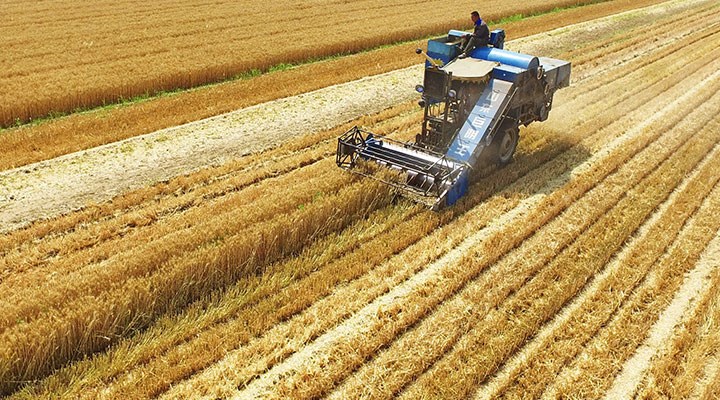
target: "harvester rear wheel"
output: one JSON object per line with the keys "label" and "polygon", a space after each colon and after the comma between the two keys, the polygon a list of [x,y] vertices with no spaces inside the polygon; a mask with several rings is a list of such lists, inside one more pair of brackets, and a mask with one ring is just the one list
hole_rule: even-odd
{"label": "harvester rear wheel", "polygon": [[506,123],[501,126],[492,143],[496,162],[500,166],[506,166],[512,161],[519,139],[519,127],[514,123]]}

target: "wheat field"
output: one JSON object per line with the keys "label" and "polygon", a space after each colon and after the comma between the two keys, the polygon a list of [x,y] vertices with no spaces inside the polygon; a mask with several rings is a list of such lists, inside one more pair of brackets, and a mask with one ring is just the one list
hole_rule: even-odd
{"label": "wheat field", "polygon": [[625,29],[602,29],[613,24],[570,25],[543,51],[573,63],[573,85],[557,93],[549,121],[524,127],[515,161],[503,169],[488,168],[457,205],[438,214],[393,196],[392,190],[379,183],[340,171],[333,162],[337,136],[355,124],[400,140],[411,140],[423,117],[415,103],[398,104],[330,129],[299,136],[272,149],[137,190],[0,236],[0,393],[13,398],[333,398],[478,398],[717,398],[720,394],[719,314],[720,266],[720,71],[720,6],[716,1],[662,2],[645,12],[619,15]]}

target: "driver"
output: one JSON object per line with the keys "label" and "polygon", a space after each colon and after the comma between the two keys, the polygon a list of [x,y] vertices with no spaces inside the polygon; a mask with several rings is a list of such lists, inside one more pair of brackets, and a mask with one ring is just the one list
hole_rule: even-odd
{"label": "driver", "polygon": [[474,30],[473,34],[463,36],[460,47],[462,51],[458,58],[465,58],[469,55],[471,51],[477,47],[487,46],[489,42],[489,29],[487,25],[480,17],[478,11],[473,11],[471,14],[471,19],[474,24]]}

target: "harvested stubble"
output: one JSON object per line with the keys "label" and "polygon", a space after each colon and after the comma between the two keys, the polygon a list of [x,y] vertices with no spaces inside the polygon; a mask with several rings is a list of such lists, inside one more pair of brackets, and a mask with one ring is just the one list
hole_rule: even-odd
{"label": "harvested stubble", "polygon": [[[219,380],[226,381],[229,379],[227,373],[227,372],[223,373],[222,374],[222,378]],[[175,395],[178,396],[182,396],[182,394],[177,394],[179,393],[183,393],[187,394],[189,392],[178,391],[174,391]],[[200,377],[199,375],[198,380],[199,380],[201,381],[205,379],[201,376]],[[267,356],[274,360],[276,360],[276,357],[272,356]],[[219,395],[220,393],[227,394],[227,392],[217,392],[219,393],[214,393]],[[224,362],[226,363],[233,364],[233,362]],[[237,382],[236,380],[231,380],[231,382]],[[281,340],[276,340],[281,342],[283,341]],[[235,377],[238,374],[234,374]],[[234,384],[230,383],[230,386]],[[238,357],[241,358],[243,357]],[[202,383],[197,383],[200,384]]]}
{"label": "harvested stubble", "polygon": [[[645,339],[650,328],[681,284],[685,273],[696,263],[705,247],[710,241],[720,227],[718,216],[720,205],[717,189],[698,213],[684,228],[677,240],[654,268],[653,272],[633,294],[608,324],[590,342],[586,348],[559,376],[556,385],[550,388],[548,396],[568,398],[599,398],[612,382],[612,378],[619,372],[624,362]],[[607,352],[607,348],[613,348],[612,355]],[[593,360],[587,359],[588,356],[598,356]]]}
{"label": "harvested stubble", "polygon": [[[398,117],[402,118],[410,109],[415,110],[416,105],[399,105],[375,115],[360,118],[349,124],[327,131],[301,137],[272,150],[243,158],[219,167],[207,168],[191,175],[174,178],[168,182],[141,189],[122,195],[108,203],[93,205],[74,213],[48,221],[39,222],[25,229],[0,236],[0,249],[4,258],[13,254],[25,252],[31,247],[36,251],[49,240],[62,241],[62,244],[51,244],[42,251],[49,253],[72,250],[67,241],[77,242],[78,247],[88,247],[108,239],[122,236],[128,225],[139,218],[131,213],[157,215],[160,221],[164,215],[171,215],[198,205],[200,198],[204,201],[211,200],[260,182],[265,179],[284,174],[317,161],[317,156],[333,152],[336,137],[354,124],[371,125],[380,129],[385,125],[398,126],[395,122]],[[25,260],[18,260],[14,266],[34,264]],[[85,232],[84,238],[72,239],[79,231]],[[131,222],[124,222],[123,218],[129,218]]]}
{"label": "harvested stubble", "polygon": [[698,264],[705,264],[714,268],[710,278],[709,289],[702,293],[697,306],[689,317],[682,323],[681,332],[676,335],[660,358],[653,363],[649,373],[645,376],[637,397],[643,399],[666,398],[687,398],[699,395],[702,389],[698,388],[698,384],[704,381],[709,383],[715,377],[706,375],[709,367],[713,365],[717,368],[718,352],[720,345],[720,279],[720,251],[720,240],[717,236],[709,245]]}
{"label": "harvested stubble", "polygon": [[[106,374],[98,370],[94,370],[91,362],[85,363],[83,368],[88,368],[83,376],[87,386],[87,382],[92,382],[94,386],[98,391],[88,391],[87,395],[91,397],[95,394],[102,393],[103,387],[112,381],[113,376],[122,377],[116,382],[118,386],[113,386],[107,393],[124,394],[128,389],[127,393],[133,393],[139,396],[164,390],[168,385],[180,379],[207,366],[207,364],[218,360],[219,356],[223,350],[221,349],[208,356],[195,358],[186,358],[190,354],[194,354],[199,351],[205,351],[206,346],[214,346],[225,335],[230,335],[238,326],[242,326],[238,322],[218,325],[218,321],[224,321],[228,318],[226,313],[224,317],[222,312],[207,318],[213,321],[208,321],[206,326],[217,326],[218,328],[213,333],[209,333],[203,339],[196,342],[190,341],[187,346],[177,348],[173,348],[174,343],[182,342],[196,335],[201,329],[192,327],[195,320],[191,319],[192,315],[186,316],[189,318],[184,326],[178,326],[170,325],[163,327],[162,323],[175,324],[172,318],[160,320],[158,325],[152,330],[156,333],[155,342],[150,341],[147,346],[141,347],[147,352],[143,355],[138,355],[133,344],[129,344],[125,351],[130,359],[137,355],[140,364],[140,368],[134,368],[126,371],[128,358],[124,359],[115,359],[111,351],[106,358],[104,355],[100,357],[97,365],[108,365],[102,364],[103,360],[115,366],[114,372],[110,372]],[[561,149],[566,148],[574,143],[578,143],[576,138],[566,143],[557,144],[556,148],[548,149],[545,148],[546,144],[541,140],[540,129],[532,131],[535,139],[528,142],[523,141],[523,144],[529,144],[534,148],[527,148],[525,153],[521,152],[518,161],[519,166],[511,166],[510,173],[515,174],[526,169],[535,162],[539,163],[547,160],[548,155],[558,154]],[[412,219],[413,211],[404,210],[408,213],[407,215],[413,222],[405,223],[401,222],[397,232],[401,232],[401,229],[408,229],[416,238],[422,236],[424,232],[433,232],[433,228],[438,222],[431,218],[422,223],[417,222],[419,217]],[[276,314],[280,319],[289,318],[296,314],[304,308],[316,301],[311,298],[307,299],[304,306],[302,302],[294,303],[284,303],[284,308],[280,309],[283,314]],[[499,198],[495,198],[487,203],[490,211],[495,210],[501,212],[507,211],[507,207],[517,203],[522,196],[516,196],[521,193],[515,193],[515,195],[508,197],[506,202]],[[243,342],[243,340],[251,340],[252,337],[259,337],[268,340],[274,336],[265,333],[272,327],[269,323],[265,325],[256,325],[253,329],[245,332],[251,332],[243,339],[243,333],[235,337],[238,342]],[[324,323],[329,325],[315,327],[313,332],[306,332],[298,327],[296,331],[288,330],[286,332],[296,332],[299,334],[307,335],[305,340],[312,340],[317,337],[334,324],[334,322],[328,320]],[[153,382],[147,390],[141,385],[153,380],[149,377],[158,372],[163,372],[162,367],[163,363],[168,363],[178,366],[169,372],[161,382]],[[654,91],[659,95],[664,92],[659,89],[665,84],[663,79],[663,83],[653,84],[649,81],[644,81],[642,85],[642,90],[637,91],[645,96]],[[358,300],[358,303],[348,304],[345,313],[334,314],[333,318],[342,318],[365,304],[378,294],[375,294],[363,300]],[[595,132],[592,140],[582,142],[588,144],[592,143],[592,147],[600,149],[603,145],[603,140],[599,138],[604,134],[611,134],[608,140],[614,137],[612,130]],[[76,394],[83,393],[83,385],[78,383],[77,376],[72,374],[73,369],[72,367],[64,371],[67,381],[76,382],[72,392]],[[265,364],[270,366],[282,361],[289,355],[285,349],[273,354],[280,356],[277,358],[270,353],[265,355],[271,358],[270,362]],[[613,97],[612,100],[621,105],[627,105],[631,102],[622,96],[630,96],[631,88],[623,87],[622,95],[617,97]],[[168,329],[168,326],[173,326],[172,330],[178,334],[168,339],[162,338],[162,328]],[[453,223],[455,217],[446,215],[441,225],[447,223]],[[153,350],[162,349],[163,355],[154,360]],[[257,374],[250,369],[246,369],[239,374],[245,374],[245,376],[252,376]],[[459,207],[472,207],[480,200],[475,199]],[[198,317],[202,312],[204,305],[198,305],[194,312]],[[611,121],[614,117],[612,115],[604,115],[600,120],[607,121]],[[577,160],[579,156],[578,154],[568,155],[567,160]],[[254,348],[264,348],[262,344],[252,339],[253,346],[262,346]],[[139,335],[135,344],[144,342],[143,336]],[[232,304],[230,298],[235,297],[231,293],[227,299],[228,303],[222,302],[222,304]],[[632,123],[633,118],[623,119],[623,123],[628,124]],[[419,224],[423,227],[416,230],[412,230],[413,224]],[[386,237],[391,237],[389,234],[379,233],[377,238]],[[253,347],[242,347],[238,354],[244,354],[241,352]],[[208,387],[207,390],[211,393],[219,388]],[[334,310],[332,302],[325,305],[331,310]],[[318,320],[326,315],[321,313],[315,315]],[[275,286],[275,290],[280,287],[286,287],[284,283]],[[444,239],[444,236],[436,236],[434,240]],[[258,316],[263,315],[260,309],[256,309]],[[583,129],[590,129],[591,125],[583,125]],[[348,279],[353,279],[353,275],[343,275]],[[359,250],[356,256],[361,258],[362,251]],[[326,291],[332,289],[332,285],[325,287]],[[576,110],[569,108],[564,112],[571,112]],[[555,138],[559,137],[558,132],[553,132]],[[477,210],[473,210],[467,215],[473,215]],[[322,296],[320,291],[312,295]],[[52,388],[44,394],[53,393]],[[576,135],[581,135],[584,131],[578,131]],[[666,67],[659,68],[660,71],[665,71]],[[639,104],[631,107],[632,110],[639,106]],[[291,278],[286,279],[292,280],[296,278],[290,274]],[[181,364],[185,362],[189,363],[186,367]],[[676,83],[668,83],[668,87],[672,86]],[[570,161],[571,165],[575,165],[576,161]],[[315,282],[322,283],[325,282],[321,279]],[[451,229],[447,229],[446,232],[455,232]],[[148,365],[147,369],[143,368],[143,364]],[[582,100],[587,100],[589,96],[585,96]],[[204,382],[195,382],[202,386]],[[404,216],[399,221],[406,221]],[[302,321],[302,318],[297,317],[297,321]],[[392,314],[384,317],[392,318]],[[60,386],[60,390],[64,390],[64,386]],[[688,81],[682,81],[683,86]],[[391,251],[397,251],[401,246]],[[242,289],[233,289],[240,291],[242,294]],[[243,304],[243,299],[238,301]],[[213,334],[218,335],[213,339]],[[557,166],[557,163],[553,162],[552,164]],[[472,190],[478,191],[477,187]],[[577,102],[576,106],[582,104]],[[391,286],[390,282],[386,288]],[[628,67],[628,71],[633,70]],[[148,373],[143,378],[142,375]],[[228,393],[222,391],[218,393]],[[261,285],[259,288],[266,287]],[[547,169],[544,170],[550,174]],[[413,272],[407,272],[409,275]],[[292,292],[288,290],[287,294]],[[305,320],[307,323],[311,320]],[[340,236],[344,237],[345,233]],[[303,276],[298,279],[302,280]],[[326,314],[331,315],[328,311]],[[634,68],[638,68],[636,64]],[[605,78],[607,75],[601,77]],[[623,100],[616,100],[619,98]],[[658,104],[654,102],[651,104]],[[444,251],[437,251],[441,253]],[[405,256],[409,258],[412,256]],[[365,282],[372,282],[368,280]],[[294,317],[292,321],[296,320]],[[282,301],[288,301],[288,299]]]}
{"label": "harvested stubble", "polygon": [[[260,232],[264,229],[270,226],[269,224],[263,228],[262,225],[256,215],[257,211],[261,211],[266,215],[268,215],[268,206],[263,211],[261,206],[251,213],[247,209],[243,212],[242,210],[228,213],[223,213],[213,220],[213,218],[208,219],[207,216],[203,217],[203,213],[211,212],[209,215],[216,215],[219,211],[217,204],[205,202],[198,202],[197,199],[203,199],[202,193],[198,194],[196,198],[193,198],[191,192],[189,200],[193,204],[193,208],[180,214],[174,215],[172,213],[172,207],[170,207],[171,214],[167,221],[162,221],[162,224],[158,224],[160,228],[148,229],[145,235],[135,235],[136,230],[133,230],[131,234],[127,235],[128,239],[130,239],[130,244],[125,243],[127,248],[131,249],[130,254],[134,251],[138,254],[143,255],[140,257],[127,257],[127,254],[120,254],[119,257],[124,259],[136,265],[141,269],[146,268],[142,265],[153,265],[153,263],[147,264],[148,257],[154,254],[159,263],[167,263],[167,258],[165,258],[161,255],[157,257],[155,244],[156,246],[158,241],[154,243],[146,244],[150,240],[147,238],[153,238],[155,234],[158,240],[165,240],[165,243],[174,243],[177,245],[190,249],[194,246],[201,246],[208,247],[207,243],[209,243],[211,249],[221,244],[221,242],[217,240],[213,242],[213,237],[205,236],[204,235],[194,236],[193,232],[198,233],[194,230],[186,230],[190,226],[198,227],[198,224],[193,222],[198,220],[202,221],[200,225],[210,226],[211,230],[213,226],[219,227],[222,230],[227,230],[234,225],[239,227],[243,226],[243,221],[247,221],[247,227],[259,226],[255,231]],[[298,191],[294,196],[287,196],[287,194],[281,193],[275,193],[264,200],[270,201],[270,204],[277,208],[279,204],[285,204],[290,206],[289,210],[300,205],[306,204],[305,209],[309,204],[311,208],[320,200],[325,204],[332,204],[332,195],[330,199],[321,198],[317,200],[318,191],[324,186],[330,185],[328,191],[326,192],[331,193],[344,185],[339,182],[349,182],[349,176],[342,174],[331,174],[330,180],[323,176],[324,174],[316,178],[320,179],[324,179],[322,185],[313,185],[312,189],[302,190]],[[79,267],[83,265],[77,266],[68,263],[66,267],[71,268],[65,273],[78,274],[82,278],[79,287],[78,283],[64,275],[60,275],[58,278],[66,280],[68,285],[78,286],[77,292],[86,295],[87,287],[83,286],[82,281],[89,282],[88,279],[93,279],[98,282],[102,282],[105,280],[100,276],[104,274],[105,276],[113,271],[106,268],[86,268],[80,269]],[[45,313],[45,317],[59,317],[67,321],[68,319],[77,318],[81,321],[85,319],[82,314],[82,312],[77,311],[78,305],[81,310],[86,308],[85,303],[81,300],[76,300],[68,302],[66,297],[62,303],[64,310],[70,309],[69,314],[64,317],[56,312]],[[289,179],[293,174],[286,174],[270,183],[264,182],[265,189],[275,187],[273,186],[284,180],[291,183],[295,182],[296,185],[307,184],[308,179],[303,178],[302,174],[308,174],[307,167],[305,172],[301,171],[295,174],[295,180]],[[231,193],[232,196],[225,196],[220,198],[221,202],[228,202],[228,197],[232,198],[233,196],[237,198],[229,203],[236,203],[235,207],[228,207],[232,210],[237,210],[243,207],[238,208],[237,205],[245,204],[249,201],[243,201],[248,199],[243,193],[249,192],[254,193],[262,188],[252,187],[250,188],[235,194]],[[118,263],[118,256],[113,256],[109,261],[116,262],[117,268],[116,267],[117,276],[120,280],[120,285],[115,291],[122,297],[126,295],[122,288],[122,285],[129,286],[123,283],[122,282],[128,278],[126,271],[122,269],[127,267],[127,264],[122,262]],[[49,271],[43,267],[35,271],[30,272],[38,272],[37,278],[46,279],[53,278],[48,281],[50,287],[54,289],[54,292],[67,297],[67,291],[54,286],[58,281],[54,279],[54,274],[46,275]],[[131,197],[131,203],[136,204],[139,199],[146,198],[147,200],[147,204],[141,204],[141,206],[146,205],[150,207],[155,207],[154,194],[157,191],[149,190],[147,191],[148,197],[142,196],[144,195]],[[316,228],[319,232],[309,232],[311,235],[308,240],[312,240],[312,235],[322,234],[327,229],[331,228],[338,223],[347,219],[338,219],[338,220],[330,224],[321,225]],[[103,291],[98,295],[106,299],[113,299],[112,292],[107,284],[96,285],[98,289]],[[397,108],[400,110],[400,117],[398,122],[401,126],[405,124],[407,118],[402,113],[408,108],[405,106],[401,106]],[[128,323],[127,322],[118,322],[115,326],[123,329],[116,334],[123,335],[132,331],[126,327],[122,327],[122,323]],[[63,336],[61,335],[66,342],[65,342],[64,346],[72,348],[74,339],[67,335]],[[330,160],[326,160],[326,168],[320,168],[321,171],[330,171],[335,172]],[[162,250],[170,256],[174,256],[172,263],[182,259],[182,257],[176,257],[175,251],[167,252],[166,248]],[[379,124],[378,128],[382,130],[387,128],[392,129],[392,124],[388,125],[387,120]],[[118,211],[123,211],[126,204],[118,210],[112,210],[112,206],[110,210],[104,210],[108,216],[111,216]],[[272,245],[275,250],[286,251],[293,251],[290,249],[281,249],[282,243],[273,243]],[[170,304],[170,307],[181,306],[184,299],[175,297],[175,305]],[[193,178],[186,179],[179,185],[193,186]],[[133,247],[136,246],[145,246],[151,251],[147,254]],[[105,251],[113,252],[116,247],[114,243],[109,243]],[[198,174],[199,176],[194,178],[199,178],[197,183],[202,183],[204,179],[208,178],[205,174]],[[104,343],[95,343],[94,346],[99,346],[101,347],[109,345],[109,340]],[[293,247],[302,246],[302,241],[297,241],[290,246]],[[178,234],[185,234],[187,241],[178,239]],[[39,305],[25,302],[27,307],[28,306],[36,310],[35,306]],[[314,177],[315,175],[312,168],[317,168],[311,165],[309,176]],[[88,277],[83,275],[92,269],[95,272]],[[144,324],[148,321],[132,321],[133,324]],[[375,191],[374,189],[367,192],[365,196],[371,196]],[[103,335],[116,341],[117,336]],[[177,239],[172,242],[167,242],[166,237]],[[351,208],[355,200],[350,201],[352,202],[346,204],[346,206]],[[82,328],[76,332],[80,335],[85,335],[88,333],[82,333]],[[78,353],[78,349],[75,349],[72,353],[74,358]],[[252,229],[245,229],[245,233],[253,233]],[[84,342],[83,336],[77,336],[76,339],[81,339],[81,343]],[[228,216],[232,217],[229,223],[222,218],[228,218]],[[104,262],[99,265],[106,267],[108,266],[108,262]],[[152,283],[152,279],[147,278],[147,284]],[[380,113],[387,118],[388,112]],[[44,293],[40,298],[47,297],[48,293]],[[351,215],[356,211],[353,211],[348,218],[350,219],[355,218]],[[143,274],[140,275],[140,282],[143,282]],[[10,290],[10,295],[18,295],[11,290]],[[42,325],[42,320],[34,324],[37,325]],[[62,362],[62,357],[58,357],[57,362]],[[57,300],[60,301],[62,296],[56,296]],[[41,360],[36,360],[37,364],[42,364]],[[328,142],[326,147],[330,147],[332,143]],[[199,291],[197,293],[189,295],[192,296],[199,295]],[[259,257],[263,255],[259,253],[254,256]],[[362,120],[372,120],[372,118],[365,118]],[[277,197],[283,201],[273,200]],[[112,223],[112,217],[107,220]],[[277,235],[267,235],[271,238]],[[35,294],[30,297],[38,298]],[[358,209],[357,212],[362,212],[362,209]],[[182,232],[173,232],[176,230],[180,230]],[[158,287],[162,287],[163,285],[159,283]],[[167,197],[163,197],[162,200],[168,199]],[[147,302],[148,305],[154,303],[152,302]],[[213,180],[209,178],[209,182],[213,182]],[[47,231],[40,229],[42,233]],[[208,249],[202,249],[199,251],[205,251]],[[190,252],[185,255],[193,255]],[[62,272],[62,270],[56,270],[56,272]],[[150,314],[147,318],[153,318]],[[355,196],[349,195],[350,199]],[[150,268],[154,271],[156,267]],[[198,207],[202,204],[205,207]],[[336,136],[336,132],[331,135]],[[157,303],[157,298],[153,301]],[[73,308],[73,304],[75,304],[76,308]],[[382,195],[380,199],[385,198]],[[122,212],[119,217],[122,218]],[[222,192],[222,185],[220,185],[221,190]],[[129,209],[133,209],[132,205]],[[278,209],[274,211],[282,211]],[[156,235],[159,231],[160,235]],[[64,261],[63,257],[60,261]],[[156,272],[155,276],[159,275]],[[49,329],[49,326],[44,327]],[[90,216],[95,215],[91,213]],[[30,248],[31,252],[32,254],[32,248]],[[9,321],[12,323],[16,321]],[[79,321],[78,324],[82,325]],[[119,236],[123,236],[121,233]],[[68,237],[62,237],[66,239]],[[23,316],[25,319],[27,316]],[[22,362],[23,360],[17,360]],[[253,195],[255,197],[259,196]]]}
{"label": "harvested stubble", "polygon": [[[336,393],[337,398],[352,397],[360,395],[374,397],[381,395],[386,396],[392,395],[408,382],[430,362],[447,351],[447,346],[472,326],[485,326],[484,322],[469,319],[472,314],[478,319],[488,310],[493,308],[492,304],[485,306],[482,295],[498,301],[511,292],[518,289],[534,272],[524,267],[532,259],[536,269],[543,265],[546,257],[550,257],[558,251],[558,247],[574,238],[573,232],[569,232],[563,221],[546,226],[538,235],[536,248],[523,243],[523,254],[517,254],[495,266],[482,280],[485,283],[474,290],[475,296],[468,299],[461,295],[446,304],[431,317],[426,320],[405,335],[374,360],[361,369],[347,384]],[[592,215],[602,214],[603,208],[595,209],[606,201],[613,201],[608,192],[595,195],[601,199],[584,199],[592,210],[589,214],[578,212],[592,221]],[[608,182],[607,186],[616,189],[624,187],[616,181],[630,183],[626,177],[639,170],[650,171],[646,168],[633,170],[625,167],[625,177],[618,176],[615,183]],[[581,228],[581,217],[562,216],[574,221],[571,225],[573,230]],[[512,275],[517,281],[516,286],[511,289],[500,289],[508,283],[508,278],[500,279]],[[454,397],[455,393],[421,392],[425,394]],[[457,386],[440,381],[438,386],[444,385],[449,389]],[[441,314],[454,310],[454,317],[448,317]],[[368,392],[369,388],[374,388],[384,392]],[[498,290],[505,290],[504,294],[493,293]],[[653,150],[649,148],[645,153],[654,154]],[[442,337],[435,335],[437,331],[443,332]],[[554,244],[549,246],[546,240],[551,240]],[[480,346],[472,352],[482,351]],[[415,391],[410,396],[421,394]],[[417,349],[426,349],[419,353]],[[365,386],[368,382],[375,382],[369,385]]]}
{"label": "harvested stubble", "polygon": [[[502,182],[509,182],[521,175],[521,172],[510,172],[510,173],[493,177],[493,179],[484,183],[484,190],[479,193],[486,193],[485,196],[494,187],[502,186]],[[419,235],[421,236],[426,233],[431,231],[437,222],[429,225],[426,223],[421,224],[422,229],[418,230],[418,225],[410,229],[414,232],[412,236]],[[153,385],[158,382],[148,382],[146,386],[142,386],[148,391],[155,390]],[[138,386],[130,384],[120,391],[123,392],[129,390],[129,388],[138,388]],[[476,198],[479,194],[478,193],[471,198],[475,198],[475,202],[480,200]],[[498,183],[492,183],[497,179]],[[137,376],[137,374],[132,374],[131,376]],[[155,353],[149,352],[147,354],[153,354]],[[277,306],[277,308],[281,308],[281,306]],[[113,357],[114,361],[117,357]],[[458,211],[458,208],[454,209]],[[162,364],[162,361],[158,362]]]}
{"label": "harvested stubble", "polygon": [[[378,331],[372,330],[371,328],[371,332],[367,332],[369,337],[373,337],[375,339],[371,342],[362,344],[355,342],[348,346],[355,349],[353,353],[357,355],[360,359],[353,361],[349,362],[350,365],[345,366],[335,365],[335,367],[329,368],[323,368],[324,374],[320,375],[322,376],[315,375],[312,383],[303,380],[303,376],[307,376],[303,373],[297,371],[292,375],[298,379],[288,379],[287,375],[284,376],[285,380],[281,385],[288,387],[294,384],[300,385],[310,391],[308,392],[298,391],[292,393],[299,396],[318,394],[323,392],[317,392],[317,390],[323,390],[318,388],[319,384],[318,385],[320,376],[324,379],[333,379],[329,377],[325,377],[325,375],[337,375],[342,373],[340,368],[352,368],[352,363],[363,360],[363,354],[367,354],[363,351],[358,353],[358,348],[366,349],[368,345],[369,346],[373,346],[372,342],[373,343],[377,340],[384,340],[380,337],[388,336],[384,334],[379,334],[380,331],[385,332],[389,335],[391,335],[390,331],[395,328],[399,328],[404,325],[395,326],[391,321],[383,320],[382,323],[378,323]],[[428,291],[422,291],[426,293],[429,292],[434,294],[439,291],[446,291],[449,285],[439,283],[431,285],[435,287],[435,291],[430,290]],[[541,225],[544,218],[539,216],[537,219],[528,218],[528,220],[532,220],[534,224],[530,224],[527,229],[534,229],[536,219]],[[420,299],[413,299],[417,301],[411,302],[410,300],[406,300],[413,305],[412,310],[414,313],[420,305],[418,304],[424,304],[418,300]],[[594,183],[594,178],[585,176],[580,179],[586,181],[586,185],[590,185],[590,188]],[[570,196],[564,197],[565,193],[561,194],[553,194],[559,196],[564,196],[560,199],[562,200],[558,199],[561,203],[569,201],[574,197]],[[632,146],[626,146],[621,149],[617,152],[623,153],[624,151],[628,151],[634,147]],[[329,357],[321,356],[320,358],[323,360],[334,360],[334,357]],[[340,354],[344,351],[345,345],[338,347]],[[514,232],[512,233],[508,233],[508,236],[518,235],[518,233]],[[498,250],[495,248],[493,248],[490,254],[493,254]],[[608,172],[612,170],[612,167],[606,164],[604,168],[611,168]],[[619,157],[617,162],[622,163],[623,158]],[[286,394],[280,388],[279,395]],[[403,318],[410,318],[404,313],[402,313]],[[329,384],[333,381],[326,381],[325,385]],[[504,245],[499,247],[503,248],[507,246]],[[306,383],[311,387],[309,387],[303,384]],[[552,200],[548,203],[552,204]],[[353,334],[354,337],[358,334]],[[437,278],[441,280],[440,276]],[[369,314],[367,317],[370,318]],[[613,163],[612,163],[614,165],[618,165]]]}
{"label": "harvested stubble", "polygon": [[621,254],[609,264],[588,289],[578,296],[567,312],[563,311],[549,327],[547,332],[540,332],[537,339],[530,343],[531,349],[518,354],[517,361],[502,376],[502,381],[492,385],[492,392],[478,393],[480,398],[519,397],[523,395],[538,396],[553,379],[562,367],[577,354],[584,345],[622,304],[678,235],[685,222],[697,209],[720,177],[713,173],[720,167],[720,157],[716,148],[710,159],[678,188],[659,210],[640,231],[637,238],[624,248]]}
{"label": "harvested stubble", "polygon": [[[186,92],[126,106],[73,115],[38,125],[9,130],[3,133],[3,142],[5,146],[0,153],[0,170],[24,165],[80,150],[227,112],[262,102],[301,93],[374,74],[386,72],[418,63],[412,50],[423,43],[416,42],[302,66],[252,78]],[[658,3],[664,0],[610,0],[501,25],[508,31],[508,37],[517,38],[578,22],[601,17],[614,13]]]}
{"label": "harvested stubble", "polygon": [[[22,278],[23,286],[33,286],[26,285],[34,272],[38,279],[45,280],[50,271],[58,272],[75,270],[86,264],[99,262],[114,254],[130,249],[138,243],[146,243],[177,230],[183,229],[199,218],[197,212],[215,201],[213,214],[219,214],[231,198],[241,196],[242,202],[234,199],[233,203],[249,203],[252,199],[247,196],[247,191],[237,194],[232,193],[282,172],[286,175],[299,168],[308,166],[329,155],[334,148],[334,140],[329,139],[317,145],[311,146],[293,156],[282,158],[275,162],[260,161],[257,165],[240,170],[236,174],[207,178],[202,174],[189,178],[181,178],[166,187],[162,192],[173,195],[161,197],[156,201],[151,200],[159,195],[150,189],[133,197],[133,204],[141,203],[140,207],[129,207],[121,201],[103,209],[103,214],[118,217],[102,219],[95,213],[80,212],[96,218],[75,226],[75,231],[56,233],[49,238],[35,236],[32,242],[15,248],[1,260],[5,267],[4,272],[9,275],[16,274],[15,278]],[[29,229],[8,237],[8,242],[26,241],[35,229]],[[282,184],[288,188],[308,182],[284,178],[288,183],[278,179],[274,184]],[[388,120],[404,125],[405,118],[401,112],[398,122],[395,117]],[[12,288],[12,276],[4,280],[3,287]],[[321,187],[316,187],[314,193],[307,192],[305,196],[316,196]],[[32,268],[36,270],[21,275],[17,274]],[[397,111],[404,111],[407,106],[400,106]],[[383,112],[381,116],[388,117],[389,112]],[[261,193],[253,197],[267,197]],[[67,265],[65,269],[57,264]],[[42,224],[37,224],[37,228],[42,228]],[[132,240],[135,236],[142,240]]]}

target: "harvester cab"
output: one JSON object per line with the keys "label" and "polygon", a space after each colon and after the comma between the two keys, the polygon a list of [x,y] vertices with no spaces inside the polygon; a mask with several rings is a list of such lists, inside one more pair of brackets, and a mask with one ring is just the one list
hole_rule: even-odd
{"label": "harvester cab", "polygon": [[[501,29],[491,32],[490,46],[473,49],[468,58],[459,58],[461,37],[467,32],[451,31],[447,36],[429,41],[427,53],[417,50],[427,58],[423,83],[415,87],[422,97],[418,104],[425,110],[421,127],[413,143],[401,142],[365,131],[357,127],[352,128],[338,139],[336,162],[342,168],[378,179],[396,188],[406,196],[429,205],[436,210],[452,205],[465,194],[476,170],[483,164],[505,165],[511,162],[518,143],[520,126],[547,119],[555,91],[569,85],[571,67],[569,62],[543,57],[537,57],[503,50],[505,34]],[[368,164],[383,166],[395,173],[377,174]]]}

